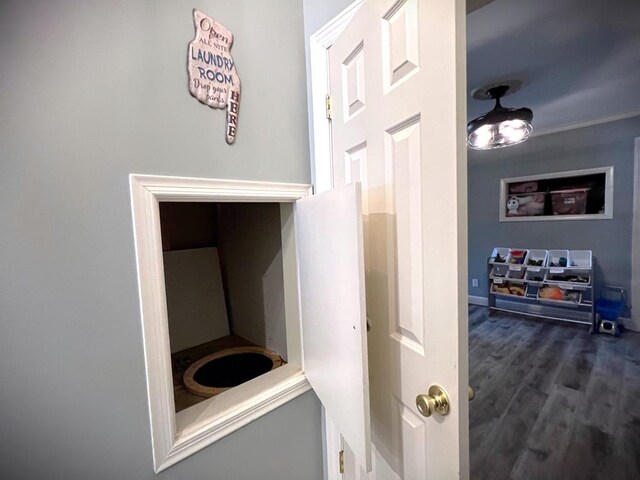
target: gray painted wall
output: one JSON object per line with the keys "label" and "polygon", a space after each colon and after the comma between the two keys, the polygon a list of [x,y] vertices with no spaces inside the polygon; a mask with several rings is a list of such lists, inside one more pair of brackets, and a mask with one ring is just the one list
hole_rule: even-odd
{"label": "gray painted wall", "polygon": [[[591,249],[597,260],[598,283],[623,286],[630,295],[634,138],[640,135],[640,116],[629,119],[532,138],[520,145],[496,151],[469,151],[469,295],[487,297],[486,260],[494,246],[541,248]],[[609,220],[547,221],[535,222],[499,222],[499,180],[503,178],[597,167],[614,165],[614,218]],[[479,288],[471,287],[471,278],[479,278]]]}
{"label": "gray painted wall", "polygon": [[[3,427],[0,439],[0,477],[10,479],[282,479],[322,479],[320,404],[310,392],[155,477],[153,473],[128,181],[129,172],[309,183],[305,69],[302,3],[292,0],[195,0],[191,2],[141,2],[21,1],[6,0],[0,3],[0,252],[0,409]],[[194,36],[191,8],[201,8],[231,29],[236,36],[233,54],[244,84],[236,144],[230,148],[224,141],[224,113],[204,107],[187,93],[186,46]]]}

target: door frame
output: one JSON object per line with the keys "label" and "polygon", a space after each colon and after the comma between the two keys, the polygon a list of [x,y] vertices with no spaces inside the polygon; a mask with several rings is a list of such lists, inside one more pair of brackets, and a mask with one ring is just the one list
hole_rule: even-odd
{"label": "door frame", "polygon": [[634,141],[634,182],[632,191],[633,199],[632,243],[632,267],[631,290],[631,300],[632,302],[629,328],[636,331],[640,331],[640,137],[636,137]]}
{"label": "door frame", "polygon": [[331,140],[331,124],[326,115],[326,102],[329,89],[329,73],[328,50],[334,43],[337,38],[344,30],[365,0],[356,0],[310,37],[310,53],[311,103],[312,109],[309,128],[313,133],[314,147],[311,153],[312,172],[314,176],[314,192],[318,193],[329,190],[333,187]]}
{"label": "door frame", "polygon": [[[329,90],[329,59],[328,50],[350,22],[365,0],[356,0],[311,36],[310,41],[311,112],[309,126],[314,138],[314,147],[311,153],[311,164],[315,194],[333,189],[333,178],[331,140],[331,120],[326,117],[326,103]],[[340,433],[323,406],[322,410],[323,440],[323,456],[325,480],[343,480],[340,471],[340,453],[343,449]]]}

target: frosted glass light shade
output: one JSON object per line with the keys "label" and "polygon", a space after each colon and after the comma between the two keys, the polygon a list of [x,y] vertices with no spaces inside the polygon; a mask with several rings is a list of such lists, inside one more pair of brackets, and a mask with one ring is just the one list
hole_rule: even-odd
{"label": "frosted glass light shade", "polygon": [[496,149],[521,143],[525,141],[533,131],[532,125],[525,120],[519,119],[513,119],[491,124],[483,124],[468,133],[468,144],[470,148],[481,150]]}
{"label": "frosted glass light shade", "polygon": [[500,99],[510,91],[511,87],[507,85],[500,85],[489,88],[476,90],[483,94],[479,97],[473,97],[483,99],[490,98],[495,100],[495,105],[493,109],[485,114],[467,123],[468,146],[473,149],[482,150],[495,149],[518,144],[523,142],[529,137],[533,130],[532,125],[533,113],[531,109],[525,107],[517,109],[506,108],[501,105]]}

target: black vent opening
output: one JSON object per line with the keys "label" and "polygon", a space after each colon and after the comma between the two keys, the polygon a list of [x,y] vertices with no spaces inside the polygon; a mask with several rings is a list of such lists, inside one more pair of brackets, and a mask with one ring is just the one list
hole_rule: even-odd
{"label": "black vent opening", "polygon": [[243,353],[232,354],[209,361],[197,370],[192,378],[199,384],[208,387],[214,387],[225,388],[234,387],[250,380],[270,371],[273,367],[273,361],[268,357],[262,354],[249,352]]}

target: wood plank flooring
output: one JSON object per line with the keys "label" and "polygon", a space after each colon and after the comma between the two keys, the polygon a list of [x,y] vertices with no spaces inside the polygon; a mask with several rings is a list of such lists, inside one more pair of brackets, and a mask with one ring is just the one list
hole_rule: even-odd
{"label": "wood plank flooring", "polygon": [[499,312],[490,313],[486,307],[469,306],[469,343],[470,383],[475,389],[476,397],[470,405],[470,455],[472,480],[574,480],[604,479],[611,480],[640,480],[640,334],[626,331],[621,338],[604,335],[589,335],[588,327]]}

